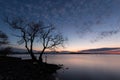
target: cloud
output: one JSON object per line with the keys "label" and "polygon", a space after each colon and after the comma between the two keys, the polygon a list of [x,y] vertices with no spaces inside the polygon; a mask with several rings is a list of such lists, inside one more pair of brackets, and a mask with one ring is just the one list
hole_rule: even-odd
{"label": "cloud", "polygon": [[95,49],[91,49],[79,51],[82,53],[115,53],[113,54],[118,53],[120,54],[120,48],[99,48]]}
{"label": "cloud", "polygon": [[91,40],[92,43],[97,42],[107,37],[109,37],[116,34],[120,32],[120,30],[113,30],[109,31],[103,31],[99,33],[95,39]]}
{"label": "cloud", "polygon": [[[4,9],[0,8],[0,11],[4,11],[4,13],[6,13],[10,15],[23,15],[31,19],[32,18],[37,19],[41,19],[47,22],[55,23],[60,22],[61,22],[60,26],[64,24],[68,24],[68,23],[76,28],[77,28],[76,33],[79,35],[83,34],[82,35],[87,33],[88,35],[95,29],[92,27],[99,25],[104,24],[108,24],[104,22],[106,21],[113,18],[110,17],[115,15],[112,13],[116,12],[114,10],[116,6],[118,2],[115,0],[56,0],[34,0],[36,1],[30,0],[25,0],[21,1],[15,0],[11,1],[9,0],[3,1],[5,0],[1,0],[0,3],[5,5],[1,6],[5,8]],[[115,31],[103,31],[98,34],[99,37],[98,37],[92,42],[97,41],[105,37],[110,36],[114,34],[115,34],[119,33]],[[68,28],[71,26],[67,25],[69,26],[63,26]]]}

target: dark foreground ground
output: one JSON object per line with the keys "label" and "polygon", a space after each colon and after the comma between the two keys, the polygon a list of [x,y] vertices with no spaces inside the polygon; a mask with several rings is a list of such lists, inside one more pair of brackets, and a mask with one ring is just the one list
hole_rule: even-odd
{"label": "dark foreground ground", "polygon": [[0,58],[0,80],[55,80],[55,76],[52,74],[56,72],[56,70],[60,69],[61,67],[57,65],[53,64],[45,64],[47,63],[39,64],[34,63],[30,60],[21,60],[17,58],[13,58],[7,57],[9,58],[1,57]]}

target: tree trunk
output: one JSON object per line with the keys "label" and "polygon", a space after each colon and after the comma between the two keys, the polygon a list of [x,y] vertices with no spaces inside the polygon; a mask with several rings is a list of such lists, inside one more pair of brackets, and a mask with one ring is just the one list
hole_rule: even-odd
{"label": "tree trunk", "polygon": [[33,39],[31,37],[31,41],[30,50],[30,54],[33,61],[37,62],[37,58],[35,56],[33,52]]}
{"label": "tree trunk", "polygon": [[36,62],[37,60],[33,53],[34,52],[30,52],[30,57],[31,55],[32,60]]}
{"label": "tree trunk", "polygon": [[44,47],[41,53],[40,52],[39,60],[42,64],[43,61],[42,56],[46,48]]}

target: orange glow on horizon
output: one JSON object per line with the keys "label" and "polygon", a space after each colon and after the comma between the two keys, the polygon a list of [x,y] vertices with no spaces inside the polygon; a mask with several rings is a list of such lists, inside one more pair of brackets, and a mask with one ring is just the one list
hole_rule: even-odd
{"label": "orange glow on horizon", "polygon": [[[103,46],[99,46],[101,45],[96,46],[92,45],[94,46],[90,45],[86,47],[87,46],[81,46],[83,47],[79,46],[74,46],[76,45],[72,46],[74,45],[68,45],[70,46],[66,46],[65,48],[59,48],[55,50],[59,52],[65,51],[72,52],[79,52],[83,50],[95,49],[104,48],[120,48],[120,46],[115,45],[111,45],[110,47],[110,45],[105,47]],[[120,51],[107,51],[104,53],[113,54],[120,54]],[[23,46],[19,46],[17,45],[12,47],[20,49],[25,49],[25,50],[27,49]],[[36,45],[33,49],[36,51],[40,51],[43,49],[41,48],[37,46]],[[47,49],[44,51],[52,51],[48,49]]]}
{"label": "orange glow on horizon", "polygon": [[109,51],[105,53],[114,54],[120,54],[120,51]]}

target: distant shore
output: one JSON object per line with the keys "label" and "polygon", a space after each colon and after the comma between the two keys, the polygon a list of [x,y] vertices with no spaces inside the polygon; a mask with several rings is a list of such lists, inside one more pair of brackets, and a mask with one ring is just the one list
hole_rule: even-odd
{"label": "distant shore", "polygon": [[[114,55],[115,54],[120,55],[120,54],[116,53],[83,53],[75,52],[63,53],[62,52],[58,53],[53,53],[49,52],[51,53],[44,53],[47,54],[109,54],[107,55],[111,54],[109,55],[113,54]],[[15,54],[29,54],[26,52],[15,52],[8,55]],[[39,53],[35,53],[33,54],[38,54],[39,56]]]}

